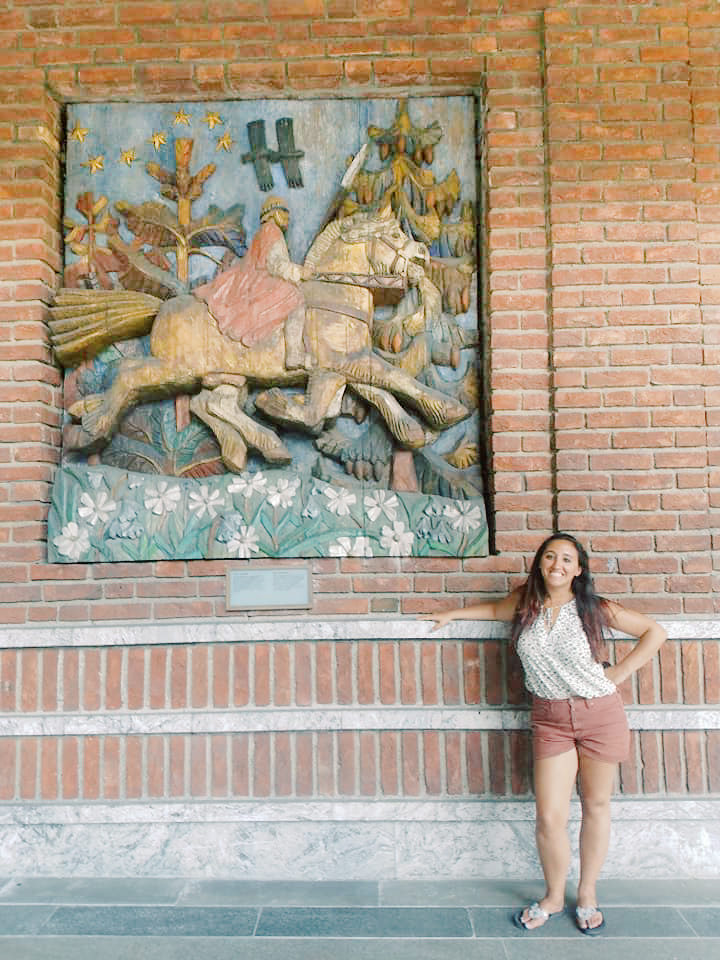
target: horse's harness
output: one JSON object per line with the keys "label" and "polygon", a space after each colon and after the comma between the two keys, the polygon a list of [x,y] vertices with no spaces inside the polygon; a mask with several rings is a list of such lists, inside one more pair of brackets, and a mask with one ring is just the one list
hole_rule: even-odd
{"label": "horse's harness", "polygon": [[[369,276],[357,274],[324,273],[316,275],[313,279],[329,283],[341,283],[373,289],[396,287],[405,288],[408,269],[413,258],[409,251],[410,245],[416,245],[412,238],[407,238],[400,244],[393,243],[382,231],[369,238],[371,242],[367,258],[374,263],[373,248],[375,244],[381,243],[392,251],[395,255],[387,273],[379,273]],[[370,325],[372,320],[372,312],[366,312],[356,306],[340,304],[316,294],[306,297],[306,306],[317,308],[359,319]]]}
{"label": "horse's harness", "polygon": [[[372,239],[374,245],[381,243],[395,253],[395,257],[389,268],[389,274],[407,278],[409,266],[413,258],[408,251],[411,245],[418,246],[412,238],[406,237],[404,241],[400,244],[393,243],[392,240],[382,233],[378,233]],[[375,259],[370,251],[369,258],[371,261]]]}

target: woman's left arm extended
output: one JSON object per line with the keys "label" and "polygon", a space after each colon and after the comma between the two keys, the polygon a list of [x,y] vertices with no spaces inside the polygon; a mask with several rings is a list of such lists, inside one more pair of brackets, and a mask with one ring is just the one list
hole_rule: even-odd
{"label": "woman's left arm extended", "polygon": [[638,612],[629,610],[614,602],[609,602],[608,609],[610,626],[630,636],[637,638],[638,642],[622,660],[606,669],[605,674],[616,686],[620,684],[652,658],[667,638],[667,634],[663,627],[650,618]]}

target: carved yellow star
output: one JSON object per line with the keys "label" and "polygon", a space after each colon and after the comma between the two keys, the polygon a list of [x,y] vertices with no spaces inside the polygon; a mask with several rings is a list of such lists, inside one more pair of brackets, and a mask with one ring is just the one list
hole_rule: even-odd
{"label": "carved yellow star", "polygon": [[167,143],[167,139],[165,134],[156,130],[152,135],[147,142],[153,144],[156,150],[158,150],[160,146]]}
{"label": "carved yellow star", "polygon": [[208,112],[204,118],[203,117],[203,122],[207,123],[209,130],[215,129],[213,128],[218,125],[223,124],[224,121],[220,118],[219,114],[215,112]]}
{"label": "carved yellow star", "polygon": [[190,126],[191,116],[182,109],[175,114],[174,121],[174,125],[184,124]]}
{"label": "carved yellow star", "polygon": [[126,150],[121,151],[120,163],[121,161],[130,167],[136,159],[136,153],[134,147]]}
{"label": "carved yellow star", "polygon": [[89,167],[91,175],[92,174],[104,169],[104,158],[101,154],[90,158],[87,161],[82,163],[81,166]]}
{"label": "carved yellow star", "polygon": [[221,137],[217,139],[216,151],[223,150],[229,151],[234,143],[234,141],[228,132]]}
{"label": "carved yellow star", "polygon": [[85,139],[89,132],[87,128],[76,126],[73,130],[70,135],[70,139],[75,140],[82,143]]}

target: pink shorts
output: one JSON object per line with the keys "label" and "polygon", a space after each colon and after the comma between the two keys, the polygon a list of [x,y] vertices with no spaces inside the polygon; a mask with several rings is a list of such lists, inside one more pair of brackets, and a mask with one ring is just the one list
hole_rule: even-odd
{"label": "pink shorts", "polygon": [[580,754],[596,760],[612,763],[622,762],[628,757],[630,746],[630,733],[623,703],[619,691],[605,696],[587,699],[578,697],[561,700],[550,700],[537,697],[533,698],[531,717],[534,753],[535,758],[548,758],[575,749]]}

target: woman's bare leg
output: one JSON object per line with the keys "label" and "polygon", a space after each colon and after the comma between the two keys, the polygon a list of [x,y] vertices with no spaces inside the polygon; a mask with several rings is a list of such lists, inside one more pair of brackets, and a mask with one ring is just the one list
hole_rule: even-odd
{"label": "woman's bare leg", "polygon": [[[570,846],[567,830],[570,802],[578,768],[578,755],[573,749],[560,755],[534,760],[534,782],[536,802],[536,842],[546,884],[546,893],[538,904],[550,914],[562,909],[565,901],[565,888],[570,859]],[[521,917],[526,924],[528,930],[543,925],[543,920],[528,920],[526,910]]]}
{"label": "woman's bare leg", "polygon": [[[579,762],[580,773],[579,788],[582,810],[582,822],[580,836],[580,873],[577,901],[579,907],[589,907],[598,905],[596,886],[598,877],[608,851],[611,825],[610,802],[618,765],[581,756]],[[602,924],[602,916],[599,911],[588,920],[588,926],[592,928]]]}

